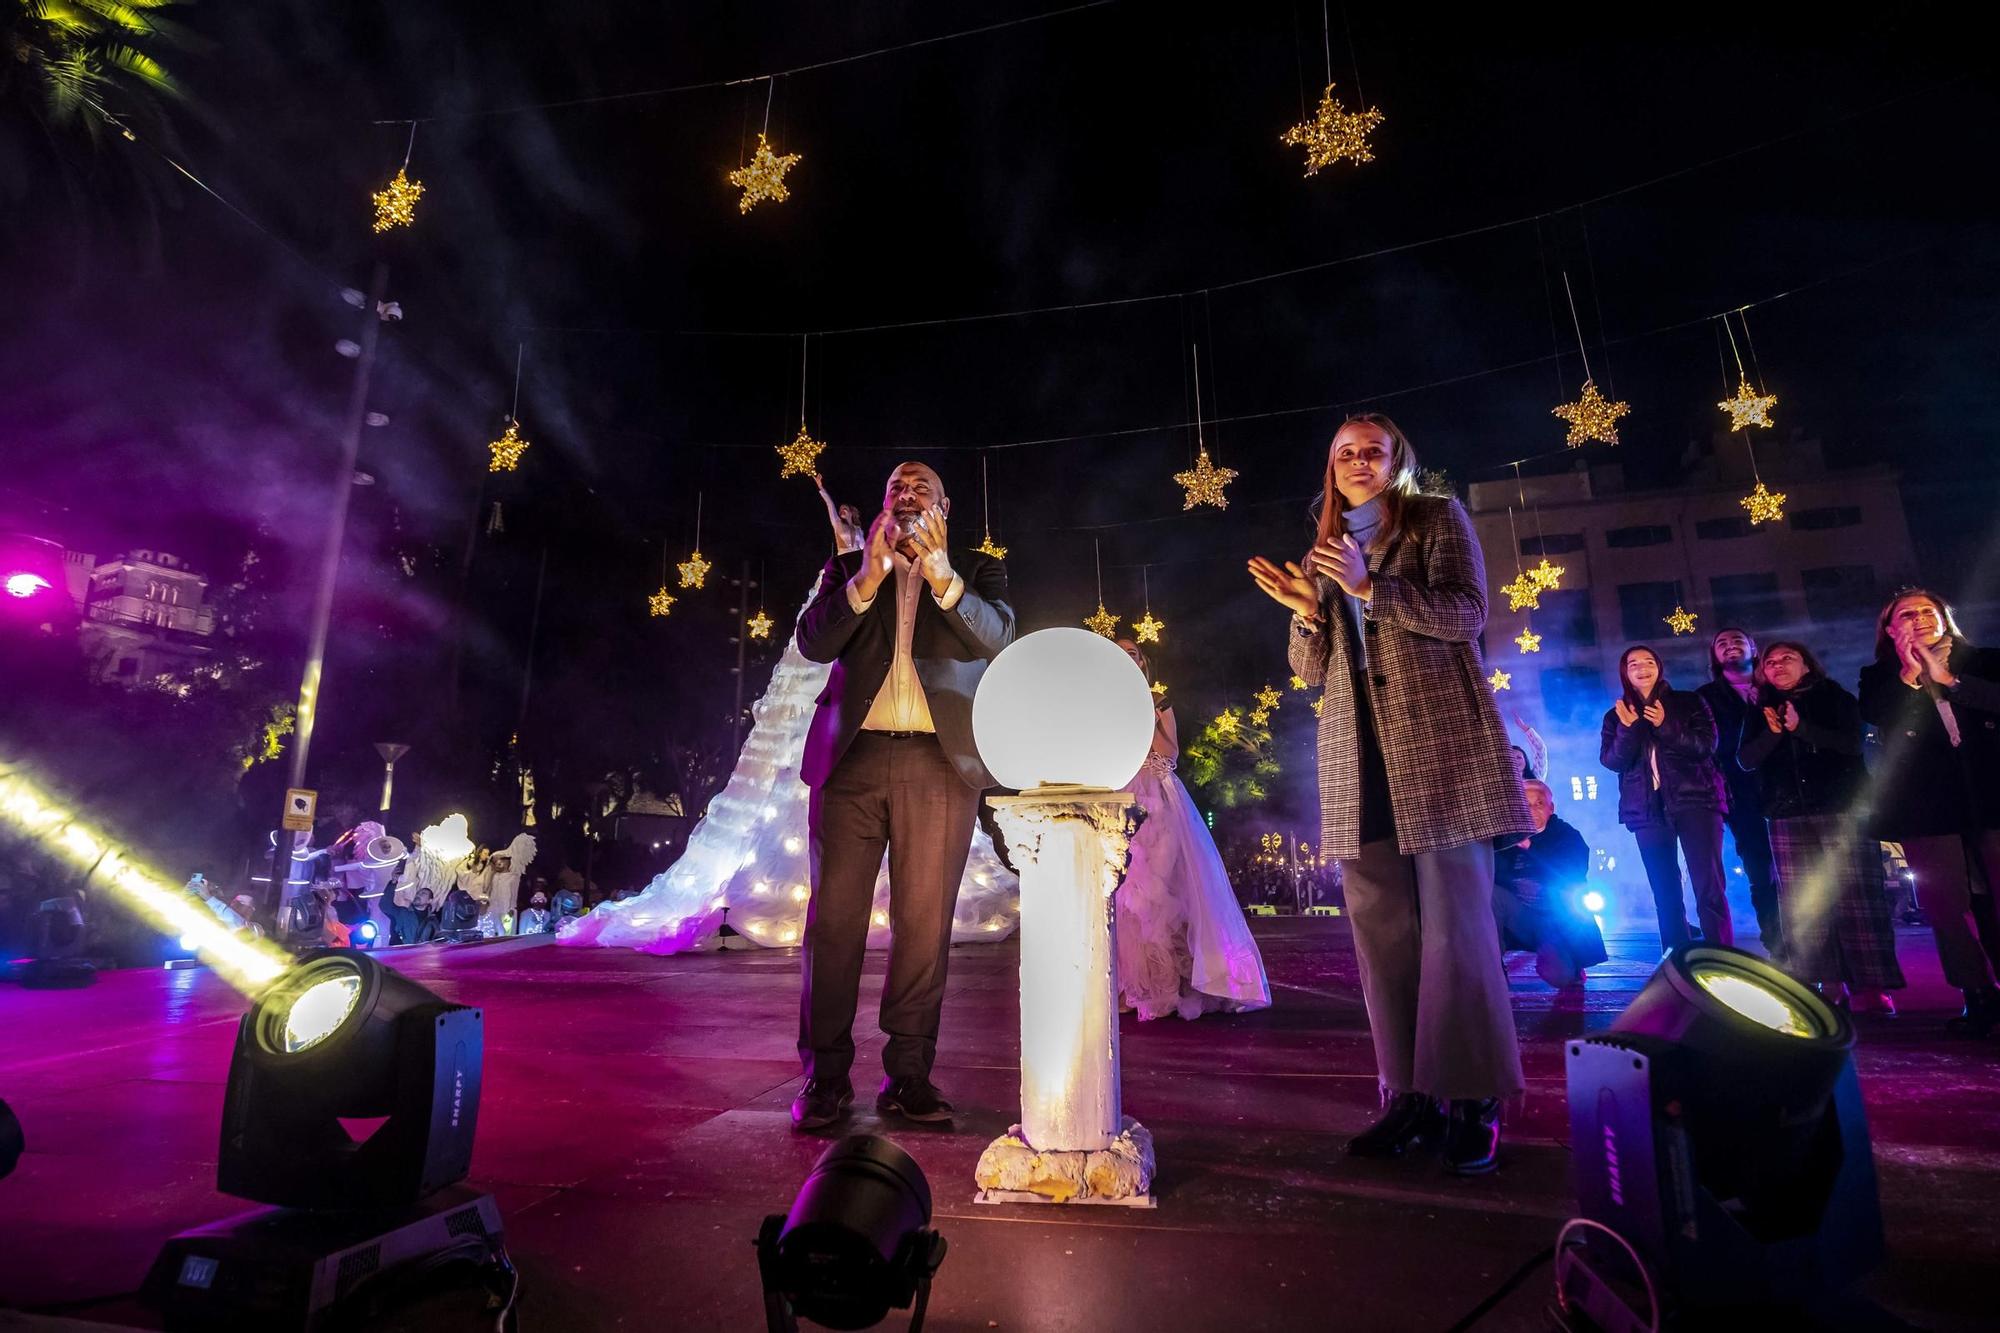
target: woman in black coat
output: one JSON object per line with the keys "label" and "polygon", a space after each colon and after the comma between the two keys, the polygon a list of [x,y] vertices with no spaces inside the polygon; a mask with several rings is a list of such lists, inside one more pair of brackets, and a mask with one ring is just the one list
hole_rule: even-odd
{"label": "woman in black coat", "polygon": [[1727,806],[1722,777],[1714,761],[1715,723],[1707,705],[1694,693],[1672,690],[1652,649],[1636,644],[1620,655],[1621,694],[1602,721],[1600,755],[1603,765],[1619,775],[1619,819],[1635,836],[1655,902],[1663,951],[1688,942],[1676,846],[1685,857],[1703,935],[1708,944],[1732,945],[1733,935],[1721,855],[1723,816]]}
{"label": "woman in black coat", "polygon": [[1755,671],[1756,701],[1742,725],[1736,761],[1757,780],[1778,873],[1778,905],[1787,969],[1834,1002],[1864,1011],[1895,1013],[1886,991],[1906,984],[1896,958],[1894,929],[1884,888],[1879,842],[1863,837],[1849,814],[1866,785],[1867,773],[1862,757],[1862,722],[1857,699],[1828,678],[1818,659],[1802,643],[1779,641],[1767,645]]}
{"label": "woman in black coat", "polygon": [[1944,599],[1920,588],[1900,592],[1879,615],[1875,660],[1861,671],[1858,691],[1861,716],[1876,728],[1882,752],[1876,771],[1869,831],[1876,838],[1901,843],[1915,880],[1917,896],[1932,927],[1946,980],[1964,993],[1965,1009],[1948,1026],[1980,1036],[2000,1025],[2000,993],[1993,978],[2000,969],[2000,919],[1993,896],[2000,891],[2000,655],[1965,641]]}

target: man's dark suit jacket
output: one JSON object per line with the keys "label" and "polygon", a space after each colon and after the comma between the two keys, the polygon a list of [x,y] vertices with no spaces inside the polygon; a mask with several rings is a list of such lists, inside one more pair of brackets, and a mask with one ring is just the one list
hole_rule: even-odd
{"label": "man's dark suit jacket", "polygon": [[[940,609],[927,587],[919,593],[912,642],[912,657],[940,743],[962,780],[978,791],[996,785],[976,752],[971,723],[973,697],[986,667],[1015,637],[1015,615],[1008,602],[1006,569],[1000,560],[969,550],[952,553],[953,568],[964,581],[964,594],[949,612]],[[811,787],[823,786],[847,751],[887,679],[895,646],[897,615],[895,576],[885,581],[866,612],[857,616],[848,601],[846,584],[861,568],[863,552],[835,555],[821,581],[821,590],[798,623],[797,642],[801,654],[811,661],[834,664],[830,679],[819,697],[803,753],[802,778]]]}

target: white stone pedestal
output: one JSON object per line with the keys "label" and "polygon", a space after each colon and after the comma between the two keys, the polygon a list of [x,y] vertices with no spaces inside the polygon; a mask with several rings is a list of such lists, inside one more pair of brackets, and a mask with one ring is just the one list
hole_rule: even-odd
{"label": "white stone pedestal", "polygon": [[1021,1123],[988,1146],[976,1170],[980,1201],[1091,1202],[1149,1206],[1154,1162],[1150,1134],[1121,1114],[1113,895],[1124,876],[1138,811],[1129,793],[1047,788],[991,800],[1020,879]]}

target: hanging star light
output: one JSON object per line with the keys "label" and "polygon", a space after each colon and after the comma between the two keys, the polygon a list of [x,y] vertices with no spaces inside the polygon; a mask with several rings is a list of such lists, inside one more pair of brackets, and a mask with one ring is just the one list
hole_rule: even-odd
{"label": "hanging star light", "polygon": [[1009,549],[993,541],[990,531],[985,534],[983,542],[973,549],[996,559],[1004,559]]}
{"label": "hanging star light", "polygon": [[1519,648],[1524,653],[1537,653],[1541,651],[1541,636],[1525,628],[1514,640]]}
{"label": "hanging star light", "polygon": [[1748,511],[1751,524],[1755,525],[1768,521],[1780,521],[1783,517],[1783,507],[1787,497],[1785,493],[1769,491],[1760,479],[1752,493],[1739,501],[1740,505]]}
{"label": "hanging star light", "polygon": [[697,548],[688,560],[677,564],[681,588],[703,589],[706,575],[712,567],[711,563],[706,561]]}
{"label": "hanging star light", "polygon": [[381,233],[398,226],[408,226],[414,223],[414,204],[424,191],[422,183],[408,178],[405,169],[400,169],[383,190],[370,194],[376,213],[372,231]]}
{"label": "hanging star light", "polygon": [[1489,686],[1495,692],[1510,690],[1512,677],[1509,673],[1496,669],[1488,679]]}
{"label": "hanging star light", "polygon": [[1168,688],[1165,682],[1154,682],[1151,687],[1152,694],[1156,697],[1163,697],[1166,693]]}
{"label": "hanging star light", "polygon": [[1731,430],[1743,430],[1753,426],[1769,428],[1774,425],[1767,412],[1778,402],[1776,395],[1754,393],[1746,378],[1741,378],[1737,391],[1731,398],[1719,401],[1717,406],[1731,417]]}
{"label": "hanging star light", "polygon": [[769,638],[775,622],[761,609],[747,621],[749,637],[760,640]]}
{"label": "hanging star light", "polygon": [[1249,715],[1249,719],[1252,724],[1259,727],[1265,726],[1268,722],[1270,715],[1269,710],[1262,708],[1252,709]]}
{"label": "hanging star light", "polygon": [[790,443],[774,446],[782,462],[781,479],[797,476],[811,476],[816,470],[816,458],[827,446],[811,437],[803,423],[797,435]]}
{"label": "hanging star light", "polygon": [[1135,642],[1142,644],[1160,642],[1161,633],[1165,627],[1163,622],[1155,618],[1149,609],[1140,620],[1133,622],[1134,636]]}
{"label": "hanging star light", "polygon": [[1565,572],[1564,567],[1552,565],[1544,556],[1538,564],[1526,571],[1526,576],[1543,591],[1559,590],[1561,579]]}
{"label": "hanging star light", "polygon": [[1313,710],[1317,716],[1323,715],[1324,708],[1326,703],[1326,697],[1323,695],[1312,700],[1312,706]]}
{"label": "hanging star light", "polygon": [[1268,685],[1254,695],[1259,707],[1268,710],[1276,710],[1280,705],[1282,696],[1278,690]]}
{"label": "hanging star light", "polygon": [[672,607],[678,599],[669,593],[664,583],[657,591],[648,597],[649,614],[654,617],[665,617],[669,615]]}
{"label": "hanging star light", "polygon": [[501,437],[490,442],[489,473],[510,472],[517,469],[521,456],[530,446],[531,442],[520,434],[518,421],[510,418]]}
{"label": "hanging star light", "polygon": [[1235,469],[1214,467],[1204,446],[1200,450],[1194,468],[1175,474],[1173,480],[1186,491],[1184,511],[1192,509],[1198,505],[1210,505],[1219,509],[1227,509],[1227,500],[1223,488],[1239,475]]}
{"label": "hanging star light", "polygon": [[1091,631],[1108,639],[1115,638],[1120,619],[1107,611],[1101,600],[1095,614],[1087,617],[1083,623]]}
{"label": "hanging star light", "polygon": [[1673,613],[1663,619],[1675,636],[1691,635],[1695,632],[1698,615],[1687,611],[1678,604]]}
{"label": "hanging star light", "polygon": [[1237,717],[1233,711],[1226,711],[1217,716],[1213,725],[1217,733],[1224,736],[1232,736],[1236,734],[1238,723]]}
{"label": "hanging star light", "polygon": [[1290,676],[1290,687],[1296,691],[1304,691],[1310,688],[1309,683],[1303,678],[1297,675]]}
{"label": "hanging star light", "polygon": [[1502,586],[1501,591],[1509,597],[1509,610],[1539,609],[1539,596],[1544,589],[1542,585],[1529,575],[1524,573],[1511,582]]}
{"label": "hanging star light", "polygon": [[1367,136],[1384,122],[1384,115],[1376,107],[1349,112],[1334,94],[1335,84],[1329,81],[1314,118],[1289,128],[1280,138],[1285,146],[1303,146],[1306,150],[1305,176],[1309,178],[1320,170],[1346,158],[1358,164],[1374,160]]}
{"label": "hanging star light", "polygon": [[1616,420],[1630,413],[1629,403],[1604,399],[1592,380],[1587,379],[1578,401],[1560,406],[1552,410],[1552,414],[1570,423],[1566,440],[1570,447],[1578,447],[1593,440],[1615,445],[1619,442]]}
{"label": "hanging star light", "polygon": [[777,155],[770,148],[766,134],[760,131],[758,145],[750,163],[729,173],[729,184],[744,190],[739,202],[739,213],[746,214],[761,201],[784,202],[790,195],[783,179],[785,173],[803,158],[800,154]]}

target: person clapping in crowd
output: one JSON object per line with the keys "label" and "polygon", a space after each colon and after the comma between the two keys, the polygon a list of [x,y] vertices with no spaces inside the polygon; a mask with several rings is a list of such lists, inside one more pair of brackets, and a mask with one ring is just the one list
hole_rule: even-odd
{"label": "person clapping in crowd", "polygon": [[1496,841],[1494,909],[1504,948],[1534,951],[1538,976],[1557,989],[1582,983],[1586,968],[1606,960],[1602,936],[1590,914],[1581,907],[1580,898],[1589,867],[1590,851],[1580,832],[1556,815],[1553,794],[1545,783],[1531,779],[1524,783],[1527,803],[1537,831],[1527,836],[1504,836]]}
{"label": "person clapping in crowd", "polygon": [[2000,966],[2000,919],[1993,896],[2000,891],[2000,655],[1966,642],[1945,599],[1924,589],[1901,592],[1880,612],[1874,659],[1860,674],[1858,694],[1861,717],[1876,728],[1882,745],[1868,827],[1871,836],[1902,844],[1923,909],[1931,925],[1947,982],[1964,994],[1965,1010],[1948,1024],[1955,1030],[1983,1036],[2000,1023],[2000,992],[1994,981]]}
{"label": "person clapping in crowd", "polygon": [[1714,759],[1715,723],[1706,704],[1696,694],[1672,689],[1653,650],[1636,644],[1620,655],[1619,674],[1622,692],[1601,722],[1600,762],[1619,776],[1619,821],[1635,835],[1655,903],[1662,949],[1670,950],[1689,941],[1677,851],[1685,855],[1704,939],[1709,944],[1732,945],[1733,937],[1721,855],[1722,818],[1726,807],[1724,785]]}
{"label": "person clapping in crowd", "polygon": [[1896,958],[1894,929],[1885,895],[1879,844],[1863,837],[1849,814],[1866,784],[1860,709],[1855,697],[1830,679],[1810,649],[1794,641],[1769,643],[1756,667],[1757,703],[1743,723],[1737,756],[1740,767],[1758,780],[1760,805],[1769,819],[1769,841],[1775,857],[1785,967],[1801,980],[1816,985],[1829,1000],[1863,1011],[1895,1013],[1886,991],[1906,984]]}
{"label": "person clapping in crowd", "polygon": [[1724,818],[1746,876],[1764,950],[1775,961],[1782,961],[1782,936],[1773,867],[1773,855],[1757,776],[1737,763],[1737,748],[1746,731],[1746,721],[1753,717],[1757,685],[1753,677],[1758,663],[1756,643],[1746,630],[1726,626],[1712,637],[1710,652],[1710,680],[1695,691],[1708,706],[1716,724],[1715,759],[1724,781],[1728,807]]}

